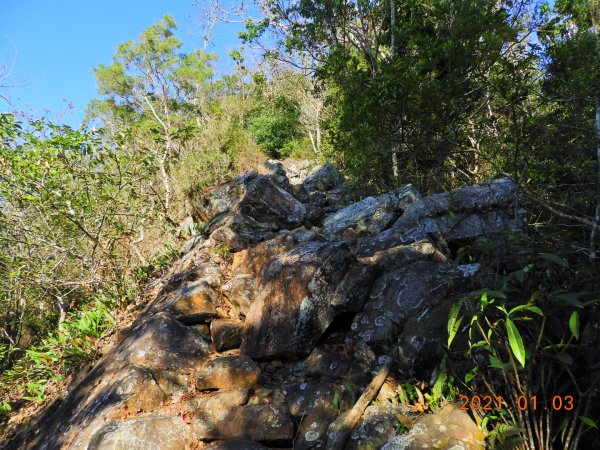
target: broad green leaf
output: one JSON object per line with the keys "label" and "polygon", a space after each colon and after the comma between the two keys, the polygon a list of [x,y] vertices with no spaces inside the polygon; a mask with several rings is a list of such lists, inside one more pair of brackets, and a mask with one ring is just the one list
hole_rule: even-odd
{"label": "broad green leaf", "polygon": [[567,261],[561,257],[555,254],[551,253],[540,253],[539,255],[538,253],[538,258],[542,259],[560,266],[566,268],[570,267],[569,266]]}
{"label": "broad green leaf", "polygon": [[525,350],[522,338],[516,326],[511,319],[507,318],[506,321],[506,326],[509,343],[511,349],[514,355],[523,368],[525,365],[526,359]]}
{"label": "broad green leaf", "polygon": [[454,321],[453,326],[451,330],[449,330],[448,346],[449,348],[451,344],[456,335],[457,332],[464,317],[465,316],[460,316]]}
{"label": "broad green leaf", "polygon": [[458,317],[458,313],[459,313],[462,306],[462,301],[457,301],[452,307],[450,311],[447,325],[448,333],[448,346],[449,348],[457,332],[461,322],[463,318],[463,316]]}
{"label": "broad green leaf", "polygon": [[588,417],[584,416],[579,416],[579,418],[582,422],[590,427],[598,429],[596,422],[592,419]]}
{"label": "broad green leaf", "polygon": [[541,316],[544,316],[543,312],[539,307],[527,304],[523,304],[525,305],[519,305],[508,312],[509,317],[511,314],[521,311],[527,311],[532,312]]}
{"label": "broad green leaf", "polygon": [[569,328],[573,336],[578,340],[579,340],[579,332],[580,326],[579,315],[578,311],[573,311],[570,317],[569,322]]}
{"label": "broad green leaf", "polygon": [[493,355],[490,355],[489,360],[490,358],[490,366],[497,369],[506,370],[510,369],[511,365],[507,363],[503,363],[499,360]]}

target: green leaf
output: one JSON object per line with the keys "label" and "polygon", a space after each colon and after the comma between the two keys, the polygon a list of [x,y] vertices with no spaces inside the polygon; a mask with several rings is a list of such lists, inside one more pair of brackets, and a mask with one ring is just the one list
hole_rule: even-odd
{"label": "green leaf", "polygon": [[526,359],[525,350],[522,338],[516,326],[511,319],[507,318],[506,321],[506,326],[510,347],[514,355],[523,368],[525,365]]}
{"label": "green leaf", "polygon": [[486,291],[488,297],[507,299],[507,297],[505,293],[501,291],[493,290],[489,291]]}
{"label": "green leaf", "polygon": [[538,253],[538,258],[542,259],[565,268],[566,268],[570,267],[567,261],[561,257],[555,254],[551,253],[540,253],[539,255]]}
{"label": "green leaf", "polygon": [[469,383],[470,382],[474,379],[478,372],[478,368],[476,367],[473,368],[473,369],[468,372],[465,376],[465,383]]}
{"label": "green leaf", "polygon": [[462,306],[462,301],[457,301],[452,307],[450,311],[447,325],[448,333],[448,346],[449,348],[456,334],[463,319],[463,316],[458,317],[458,313],[459,313]]}
{"label": "green leaf", "polygon": [[584,416],[579,416],[579,418],[582,422],[590,427],[598,429],[596,422],[592,419],[588,417]]}
{"label": "green leaf", "polygon": [[507,363],[503,363],[499,360],[493,355],[489,355],[490,362],[490,366],[497,369],[506,370],[510,369],[511,365]]}
{"label": "green leaf", "polygon": [[580,324],[579,315],[578,311],[573,311],[570,317],[569,322],[569,328],[573,336],[578,340],[579,340],[579,334]]}
{"label": "green leaf", "polygon": [[525,305],[519,305],[508,312],[509,317],[511,314],[521,311],[527,311],[532,312],[541,316],[544,316],[543,312],[539,307],[527,304],[523,304]]}

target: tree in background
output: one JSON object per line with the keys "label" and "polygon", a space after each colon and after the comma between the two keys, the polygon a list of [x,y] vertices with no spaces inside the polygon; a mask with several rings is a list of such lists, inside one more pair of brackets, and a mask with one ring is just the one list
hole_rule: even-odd
{"label": "tree in background", "polygon": [[162,192],[154,191],[163,210],[163,214],[170,220],[170,208],[173,191],[169,173],[170,167],[180,155],[183,142],[201,125],[206,101],[205,89],[213,73],[209,63],[215,56],[198,51],[187,54],[178,53],[183,44],[174,34],[176,23],[168,14],[161,21],[145,30],[136,42],[129,41],[119,45],[111,66],[100,65],[95,70],[99,91],[106,99],[91,102],[88,117],[98,119],[111,133],[116,142],[125,143],[123,136],[135,143],[136,151],[144,149],[157,167],[162,184]]}
{"label": "tree in background", "polygon": [[[591,258],[595,260],[597,253],[598,227],[600,220],[600,10],[597,0],[587,2],[567,1],[556,1],[553,8],[546,4],[541,11],[543,24],[539,34],[545,58],[545,76],[541,91],[543,103],[539,124],[543,131],[539,133],[537,145],[541,156],[531,163],[531,177],[540,184],[547,186],[554,193],[553,198],[545,198],[554,208],[565,209],[569,215],[584,216],[577,219],[583,223],[587,222],[591,229],[589,252]],[[585,215],[593,217],[586,220]]]}

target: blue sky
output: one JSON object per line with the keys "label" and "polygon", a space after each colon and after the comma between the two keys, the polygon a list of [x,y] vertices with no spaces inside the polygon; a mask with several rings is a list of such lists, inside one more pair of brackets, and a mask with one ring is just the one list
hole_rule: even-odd
{"label": "blue sky", "polygon": [[[6,83],[21,86],[2,91],[3,95],[8,96],[15,108],[37,116],[44,115],[76,127],[81,123],[86,105],[97,93],[92,69],[99,64],[110,64],[117,45],[124,41],[136,39],[144,29],[161,19],[164,14],[171,14],[178,23],[178,36],[185,44],[184,51],[201,48],[202,42],[197,23],[200,10],[192,5],[192,0],[0,0],[0,62],[10,66],[16,57],[13,74]],[[225,25],[216,30],[210,51],[219,54],[218,71],[229,70],[228,52],[238,47],[237,32],[241,26]],[[0,101],[0,112],[13,109]]]}

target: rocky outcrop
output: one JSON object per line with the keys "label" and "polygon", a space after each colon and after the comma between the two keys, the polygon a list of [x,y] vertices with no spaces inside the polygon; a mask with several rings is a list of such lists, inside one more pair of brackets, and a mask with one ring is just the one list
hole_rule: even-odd
{"label": "rocky outcrop", "polygon": [[[392,380],[410,374],[425,379],[443,355],[448,311],[455,298],[477,287],[478,273],[485,269],[475,265],[452,265],[449,247],[479,237],[524,229],[524,212],[516,207],[516,186],[507,178],[423,198],[410,184],[393,192],[361,199],[347,189],[343,175],[332,165],[319,166],[298,160],[269,161],[209,193],[204,199],[194,201],[195,220],[207,223],[205,236],[193,236],[167,274],[149,286],[146,296],[153,298],[130,328],[122,332],[120,340],[64,399],[57,400],[37,421],[8,443],[8,448],[85,449],[149,448],[166,449],[205,448],[223,449],[286,448],[309,449],[326,448],[330,426],[342,412],[350,408],[372,379],[371,372],[393,357]],[[447,408],[423,417],[412,408],[398,403],[396,390],[384,383],[378,404],[368,406],[345,444],[347,449],[378,448],[481,448],[483,437],[467,414]],[[410,432],[399,435],[399,423]]]}

